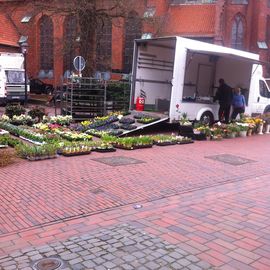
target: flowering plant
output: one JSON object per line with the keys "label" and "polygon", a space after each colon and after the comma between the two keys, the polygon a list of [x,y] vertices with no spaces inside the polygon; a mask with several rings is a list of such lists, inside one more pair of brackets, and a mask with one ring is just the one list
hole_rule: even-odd
{"label": "flowering plant", "polygon": [[37,123],[39,124],[35,124],[34,127],[35,128],[39,129],[43,131],[49,131],[49,127],[48,124],[44,123]]}
{"label": "flowering plant", "polygon": [[9,122],[10,121],[10,117],[8,115],[4,114],[0,117],[0,121]]}
{"label": "flowering plant", "polygon": [[240,131],[240,129],[239,125],[238,125],[235,123],[231,123],[227,125],[227,131],[230,133],[236,133]]}
{"label": "flowering plant", "polygon": [[52,117],[43,116],[43,118],[42,122],[45,123],[50,122],[48,123],[63,125],[68,125],[70,124],[72,120],[72,116],[71,115],[61,116],[63,115],[59,115],[57,116],[50,116]]}
{"label": "flowering plant", "polygon": [[268,126],[270,123],[270,112],[268,112],[263,114],[262,113],[261,117],[265,122]]}
{"label": "flowering plant", "polygon": [[222,136],[223,132],[223,130],[221,128],[217,127],[213,127],[210,129],[213,136]]}
{"label": "flowering plant", "polygon": [[239,130],[240,131],[247,131],[249,128],[250,127],[248,123],[246,123],[236,122],[237,126],[238,124]]}
{"label": "flowering plant", "polygon": [[209,136],[211,136],[211,130],[209,126],[207,125],[202,125],[198,127],[194,130],[200,131],[199,132],[204,134],[208,137]]}
{"label": "flowering plant", "polygon": [[33,123],[33,118],[32,120],[31,116],[22,114],[21,115],[17,116],[19,115],[14,115],[11,120],[10,122],[13,124],[18,125],[23,125],[27,124],[32,125]]}
{"label": "flowering plant", "polygon": [[254,119],[254,121],[257,126],[262,125],[263,125],[265,121],[261,118],[258,118],[258,117]]}
{"label": "flowering plant", "polygon": [[188,126],[192,125],[192,122],[188,120],[187,115],[187,113],[182,113],[182,116],[181,116],[179,121],[181,126],[182,125]]}

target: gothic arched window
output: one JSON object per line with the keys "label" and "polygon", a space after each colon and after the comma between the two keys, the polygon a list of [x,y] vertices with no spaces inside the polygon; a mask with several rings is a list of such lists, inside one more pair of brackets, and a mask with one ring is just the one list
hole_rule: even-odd
{"label": "gothic arched window", "polygon": [[40,22],[40,69],[45,73],[49,72],[53,73],[54,59],[54,43],[53,41],[54,37],[53,24],[52,19],[48,16],[43,16],[41,17]]}
{"label": "gothic arched window", "polygon": [[97,65],[96,67],[98,71],[107,71],[111,69],[111,65],[112,47],[112,23],[111,19],[107,18],[99,22],[97,29],[97,42],[96,57],[96,61]]}
{"label": "gothic arched window", "polygon": [[232,27],[231,42],[231,46],[234,48],[239,49],[243,49],[244,47],[244,25],[242,17],[239,15],[237,15],[234,20],[233,23]]}
{"label": "gothic arched window", "polygon": [[76,49],[75,47],[77,35],[77,20],[75,16],[70,15],[65,18],[64,25],[64,36],[63,51],[64,51],[63,55],[63,59],[64,63],[63,62],[63,67],[65,74],[65,76],[68,76],[74,68],[73,67],[73,60],[76,55]]}
{"label": "gothic arched window", "polygon": [[126,21],[125,30],[125,39],[124,60],[124,70],[126,73],[130,73],[132,68],[133,51],[134,45],[134,39],[136,39],[141,38],[142,34],[142,23],[140,18],[136,12],[130,12],[128,17]]}

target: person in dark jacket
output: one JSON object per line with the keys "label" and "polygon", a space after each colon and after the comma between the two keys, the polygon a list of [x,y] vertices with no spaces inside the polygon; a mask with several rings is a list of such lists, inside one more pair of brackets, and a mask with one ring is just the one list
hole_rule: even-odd
{"label": "person in dark jacket", "polygon": [[216,94],[214,98],[214,103],[217,99],[218,100],[220,105],[218,114],[219,116],[219,121],[222,121],[225,117],[225,123],[227,123],[229,122],[230,110],[232,102],[233,96],[232,88],[225,83],[224,79],[220,78],[219,81],[220,86],[219,86]]}
{"label": "person in dark jacket", "polygon": [[231,118],[234,120],[235,118],[236,120],[237,115],[245,112],[246,103],[245,98],[241,93],[241,89],[239,88],[235,88],[232,102],[233,110]]}

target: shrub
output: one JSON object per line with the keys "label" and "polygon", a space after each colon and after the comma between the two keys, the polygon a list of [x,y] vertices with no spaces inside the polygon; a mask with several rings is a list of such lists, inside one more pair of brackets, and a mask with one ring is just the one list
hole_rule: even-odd
{"label": "shrub", "polygon": [[14,154],[8,150],[2,150],[4,149],[0,150],[0,167],[3,167],[8,165],[14,162]]}
{"label": "shrub", "polygon": [[34,119],[36,119],[37,117],[39,123],[42,119],[45,114],[46,116],[45,109],[41,107],[36,107],[32,109],[28,112],[28,115],[32,117]]}
{"label": "shrub", "polygon": [[22,144],[21,140],[14,138],[8,135],[3,135],[5,136],[0,136],[0,144],[4,145],[8,145],[12,147],[14,147],[19,144]]}
{"label": "shrub", "polygon": [[20,116],[18,115],[24,114],[26,110],[25,110],[23,106],[19,105],[15,105],[9,104],[11,105],[7,105],[5,109],[5,114],[10,118],[11,118],[15,115]]}
{"label": "shrub", "polygon": [[24,144],[22,145],[17,145],[15,148],[18,155],[20,157],[25,159],[31,157],[37,157],[52,156],[56,155],[57,147],[56,145],[52,144],[47,144],[40,146],[32,145],[28,145]]}

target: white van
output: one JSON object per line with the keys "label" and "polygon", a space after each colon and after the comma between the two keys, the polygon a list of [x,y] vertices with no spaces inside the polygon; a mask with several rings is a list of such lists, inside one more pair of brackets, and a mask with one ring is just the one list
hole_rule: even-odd
{"label": "white van", "polygon": [[155,112],[167,114],[168,118],[172,122],[179,120],[182,113],[187,113],[189,119],[194,120],[206,120],[210,122],[218,119],[218,112],[219,106],[218,102],[213,102],[213,97],[217,90],[219,78],[223,78],[227,84],[233,88],[240,87],[246,99],[247,106],[246,111],[247,114],[270,112],[270,94],[268,86],[264,78],[261,63],[259,60],[259,55],[239,50],[193,40],[175,36],[173,37],[163,37],[154,39],[142,40],[135,40],[134,51],[132,79],[132,85],[130,105],[130,110],[134,110],[137,96],[145,96],[145,110]]}
{"label": "white van", "polygon": [[[0,53],[0,103],[6,103],[10,101],[23,102],[25,99],[25,81],[24,62],[24,58],[23,54],[19,53]],[[29,84],[27,84],[27,90],[29,93]]]}

